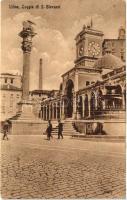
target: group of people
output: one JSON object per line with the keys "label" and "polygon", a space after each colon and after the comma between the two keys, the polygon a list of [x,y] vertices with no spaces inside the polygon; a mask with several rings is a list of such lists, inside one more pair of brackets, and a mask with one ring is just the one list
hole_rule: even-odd
{"label": "group of people", "polygon": [[[52,129],[53,131],[52,126],[51,120],[48,121],[48,126],[46,130],[47,138],[49,141],[51,137],[52,138],[53,138],[52,133]],[[63,140],[63,133],[62,135],[63,129],[63,125],[59,119],[58,121],[58,139],[60,139],[60,136]]]}
{"label": "group of people", "polygon": [[[9,126],[9,125],[8,121],[5,121],[3,125],[3,132],[2,130],[3,134],[3,140],[7,139],[8,140]],[[52,129],[53,131],[51,120],[49,120],[48,123],[47,130],[46,128],[47,139],[50,140],[50,138],[53,138],[52,133]],[[62,135],[63,129],[63,125],[61,121],[59,119],[58,121],[58,139],[62,138],[63,140],[63,133]]]}

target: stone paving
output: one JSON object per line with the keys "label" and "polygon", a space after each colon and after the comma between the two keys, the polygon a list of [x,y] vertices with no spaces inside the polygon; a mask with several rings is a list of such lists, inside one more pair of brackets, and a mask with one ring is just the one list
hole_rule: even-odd
{"label": "stone paving", "polygon": [[1,141],[2,152],[1,155],[2,160],[1,173],[1,194],[3,199],[11,198],[12,199],[17,199],[21,198],[25,199],[32,198],[60,198],[79,198],[90,199],[113,198],[118,199],[122,198],[125,199],[125,148],[123,143],[101,143],[81,141],[74,140],[67,137],[63,140],[54,139],[50,141],[45,140],[42,136],[18,136],[11,136],[9,141]]}

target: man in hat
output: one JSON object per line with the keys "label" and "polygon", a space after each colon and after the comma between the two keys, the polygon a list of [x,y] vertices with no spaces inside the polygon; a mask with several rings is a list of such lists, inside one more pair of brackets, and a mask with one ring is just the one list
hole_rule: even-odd
{"label": "man in hat", "polygon": [[3,140],[6,138],[8,141],[8,136],[9,128],[9,124],[7,120],[4,122],[3,129]]}
{"label": "man in hat", "polygon": [[52,125],[50,119],[48,122],[48,126],[46,130],[47,135],[47,139],[50,140],[50,138],[53,138],[52,133],[51,135],[52,129]]}
{"label": "man in hat", "polygon": [[63,125],[59,119],[58,121],[58,139],[60,139],[60,136],[63,140],[63,134],[62,133],[63,129]]}

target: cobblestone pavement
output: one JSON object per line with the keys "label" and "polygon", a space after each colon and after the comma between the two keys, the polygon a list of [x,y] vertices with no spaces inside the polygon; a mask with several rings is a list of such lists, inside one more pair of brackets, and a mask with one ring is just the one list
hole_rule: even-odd
{"label": "cobblestone pavement", "polygon": [[90,199],[113,198],[118,199],[122,198],[125,199],[125,147],[124,143],[92,142],[88,141],[76,140],[66,137],[62,140],[54,139],[48,142],[43,136],[10,136],[9,141],[1,141],[1,152],[2,162],[1,171],[2,185],[1,190],[2,198],[10,198],[15,199],[21,198],[25,199],[30,198],[79,198]]}

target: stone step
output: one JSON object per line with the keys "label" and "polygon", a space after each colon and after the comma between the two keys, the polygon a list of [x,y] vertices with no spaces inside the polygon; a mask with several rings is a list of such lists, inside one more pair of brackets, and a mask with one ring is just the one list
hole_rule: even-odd
{"label": "stone step", "polygon": [[73,134],[72,137],[74,139],[79,139],[87,141],[103,142],[123,142],[127,141],[125,140],[125,136],[117,136],[103,135],[99,134],[101,135],[91,135],[77,134]]}

